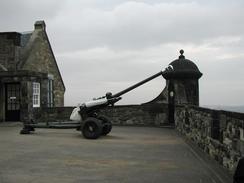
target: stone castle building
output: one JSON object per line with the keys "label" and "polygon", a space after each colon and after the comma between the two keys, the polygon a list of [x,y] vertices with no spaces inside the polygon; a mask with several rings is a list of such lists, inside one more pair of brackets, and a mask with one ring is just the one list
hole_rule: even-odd
{"label": "stone castle building", "polygon": [[33,119],[33,115],[38,113],[43,107],[62,107],[64,104],[64,98],[65,86],[49,41],[46,31],[46,26],[44,21],[37,21],[34,25],[34,30],[29,32],[20,33],[16,32],[1,32],[0,35],[0,121],[29,121]]}

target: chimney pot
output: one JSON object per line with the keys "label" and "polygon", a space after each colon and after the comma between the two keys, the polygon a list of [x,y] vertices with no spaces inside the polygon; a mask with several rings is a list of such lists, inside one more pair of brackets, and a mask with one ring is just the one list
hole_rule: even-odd
{"label": "chimney pot", "polygon": [[45,30],[46,26],[45,22],[43,21],[45,20],[38,20],[40,21],[36,21],[34,25],[36,31],[38,29]]}

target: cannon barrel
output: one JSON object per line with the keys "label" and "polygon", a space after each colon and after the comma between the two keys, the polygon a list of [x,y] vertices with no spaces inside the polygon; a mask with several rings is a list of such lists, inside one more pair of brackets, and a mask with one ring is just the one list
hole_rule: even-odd
{"label": "cannon barrel", "polygon": [[130,87],[128,87],[128,88],[117,93],[111,96],[112,97],[118,97],[138,87],[142,85],[147,82],[148,82],[157,77],[163,74],[164,71],[162,71],[158,72],[159,73],[153,75],[142,81],[135,84]]}

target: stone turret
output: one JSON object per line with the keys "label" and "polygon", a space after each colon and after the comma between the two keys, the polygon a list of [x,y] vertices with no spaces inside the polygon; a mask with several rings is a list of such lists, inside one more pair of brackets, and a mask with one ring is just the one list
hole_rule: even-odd
{"label": "stone turret", "polygon": [[179,58],[173,61],[169,64],[169,68],[168,71],[164,72],[163,77],[167,80],[168,94],[168,101],[169,103],[178,104],[187,104],[199,106],[199,86],[198,81],[202,74],[199,70],[196,64],[190,60],[186,59],[184,55],[184,51],[180,49],[180,54]]}

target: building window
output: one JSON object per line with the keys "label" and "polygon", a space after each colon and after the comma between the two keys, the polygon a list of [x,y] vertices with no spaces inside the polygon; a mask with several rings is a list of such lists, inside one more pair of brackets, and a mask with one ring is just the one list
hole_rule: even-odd
{"label": "building window", "polygon": [[47,93],[48,91],[47,96],[47,106],[49,107],[53,107],[54,106],[53,91],[53,81],[54,80],[50,79],[49,78],[48,83],[47,90],[48,88]]}
{"label": "building window", "polygon": [[40,83],[34,82],[33,83],[33,107],[40,107]]}

